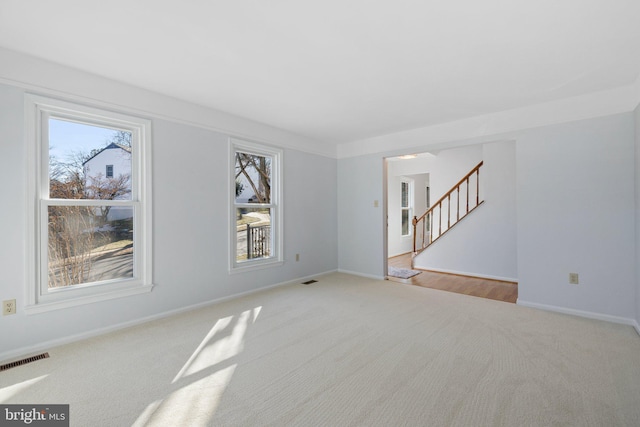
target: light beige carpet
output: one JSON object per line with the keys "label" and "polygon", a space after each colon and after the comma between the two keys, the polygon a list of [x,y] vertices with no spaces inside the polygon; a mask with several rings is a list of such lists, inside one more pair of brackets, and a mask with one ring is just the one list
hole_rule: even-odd
{"label": "light beige carpet", "polygon": [[539,311],[504,303],[402,284],[372,280],[341,274],[330,274],[311,285],[284,286],[206,308],[50,350],[52,357],[0,373],[0,403],[69,403],[72,426],[196,426],[203,425],[226,426],[552,426],[640,426],[640,338],[631,327]]}

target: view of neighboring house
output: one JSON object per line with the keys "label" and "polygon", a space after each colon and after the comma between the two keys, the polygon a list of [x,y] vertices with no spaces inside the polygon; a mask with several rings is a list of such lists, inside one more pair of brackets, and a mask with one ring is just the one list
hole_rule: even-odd
{"label": "view of neighboring house", "polygon": [[[84,173],[87,181],[86,185],[89,197],[98,199],[131,200],[131,148],[114,143],[111,143],[95,154],[83,163]],[[132,209],[129,207],[121,207],[115,206],[110,208],[106,219],[109,221],[132,218]],[[110,191],[114,195],[104,194],[95,194],[106,190]]]}

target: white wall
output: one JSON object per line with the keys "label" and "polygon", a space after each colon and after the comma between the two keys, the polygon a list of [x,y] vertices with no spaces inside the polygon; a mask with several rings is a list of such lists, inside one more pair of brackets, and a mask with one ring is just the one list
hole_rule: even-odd
{"label": "white wall", "polygon": [[[634,127],[632,113],[618,115],[546,127],[522,133],[517,141],[517,192],[519,303],[561,308],[628,319],[635,317],[635,239],[634,234],[636,209],[634,201]],[[570,272],[579,273],[580,285],[570,285],[567,280]]]}
{"label": "white wall", "polygon": [[[187,124],[182,124],[152,116],[153,208],[154,265],[153,270],[155,287],[151,293],[26,316],[23,310],[27,270],[35,267],[26,264],[26,252],[32,245],[25,241],[27,226],[25,222],[26,155],[23,134],[24,88],[0,84],[0,183],[0,197],[3,202],[0,232],[2,243],[0,247],[0,300],[17,298],[17,315],[0,316],[0,360],[102,330],[156,316],[174,310],[255,289],[337,269],[337,164],[336,159],[284,148],[284,266],[230,275],[227,270],[229,252],[228,243],[228,135]],[[295,253],[300,254],[300,262],[295,261]],[[126,93],[127,88],[112,84]]]}
{"label": "white wall", "polygon": [[463,177],[481,161],[483,160],[482,146],[477,144],[458,148],[442,150],[436,153],[435,157],[431,158],[431,163],[429,169],[431,176],[432,205],[447,192]]}
{"label": "white wall", "polygon": [[423,173],[419,174],[412,174],[407,176],[414,180],[415,188],[414,201],[415,215],[418,216],[423,214],[427,209],[427,203],[426,190],[430,185],[430,173]]}
{"label": "white wall", "polygon": [[[481,149],[484,163],[480,173],[482,197],[486,202],[458,224],[445,236],[415,258],[415,266],[419,268],[463,274],[469,274],[492,278],[517,281],[516,218],[516,179],[515,142],[497,142],[476,146]],[[467,170],[460,175],[458,179],[466,174]]]}

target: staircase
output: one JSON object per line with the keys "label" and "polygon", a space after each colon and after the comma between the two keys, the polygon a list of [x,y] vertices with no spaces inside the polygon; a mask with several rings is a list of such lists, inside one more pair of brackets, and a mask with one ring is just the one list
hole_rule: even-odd
{"label": "staircase", "polygon": [[480,197],[480,170],[484,162],[480,162],[420,217],[414,217],[412,221],[413,227],[413,258],[440,238],[464,218],[484,202]]}

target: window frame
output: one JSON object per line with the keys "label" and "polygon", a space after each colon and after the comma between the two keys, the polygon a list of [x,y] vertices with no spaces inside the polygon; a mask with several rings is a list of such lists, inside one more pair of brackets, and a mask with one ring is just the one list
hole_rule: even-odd
{"label": "window frame", "polygon": [[[283,176],[282,172],[283,158],[283,150],[249,141],[229,137],[229,223],[229,261],[228,270],[231,274],[284,265],[283,248]],[[238,262],[237,257],[237,231],[236,208],[271,208],[271,232],[272,254],[269,258],[259,258]],[[271,200],[269,204],[249,203],[237,203],[235,193],[235,164],[236,152],[248,153],[261,156],[271,157]]]}
{"label": "window frame", "polygon": [[[412,236],[412,214],[414,207],[414,200],[413,193],[414,181],[413,179],[403,177],[400,181],[401,181],[400,203],[401,233],[401,237],[408,237]],[[403,234],[402,225],[403,211],[407,211],[408,221],[407,234]],[[407,184],[407,206],[403,205],[402,195],[403,189],[402,190],[403,184]]]}
{"label": "window frame", "polygon": [[[27,152],[27,195],[28,274],[25,313],[32,314],[149,292],[153,289],[152,266],[151,159],[150,155],[151,137],[151,120],[34,94],[25,94],[25,133]],[[131,206],[134,210],[134,226],[133,277],[93,282],[55,289],[48,289],[48,210],[50,206],[106,206]],[[131,181],[131,200],[72,199],[50,199],[49,194],[49,136],[48,127],[50,118],[132,132]]]}
{"label": "window frame", "polygon": [[113,178],[114,176],[114,165],[106,165],[105,176],[105,178]]}

